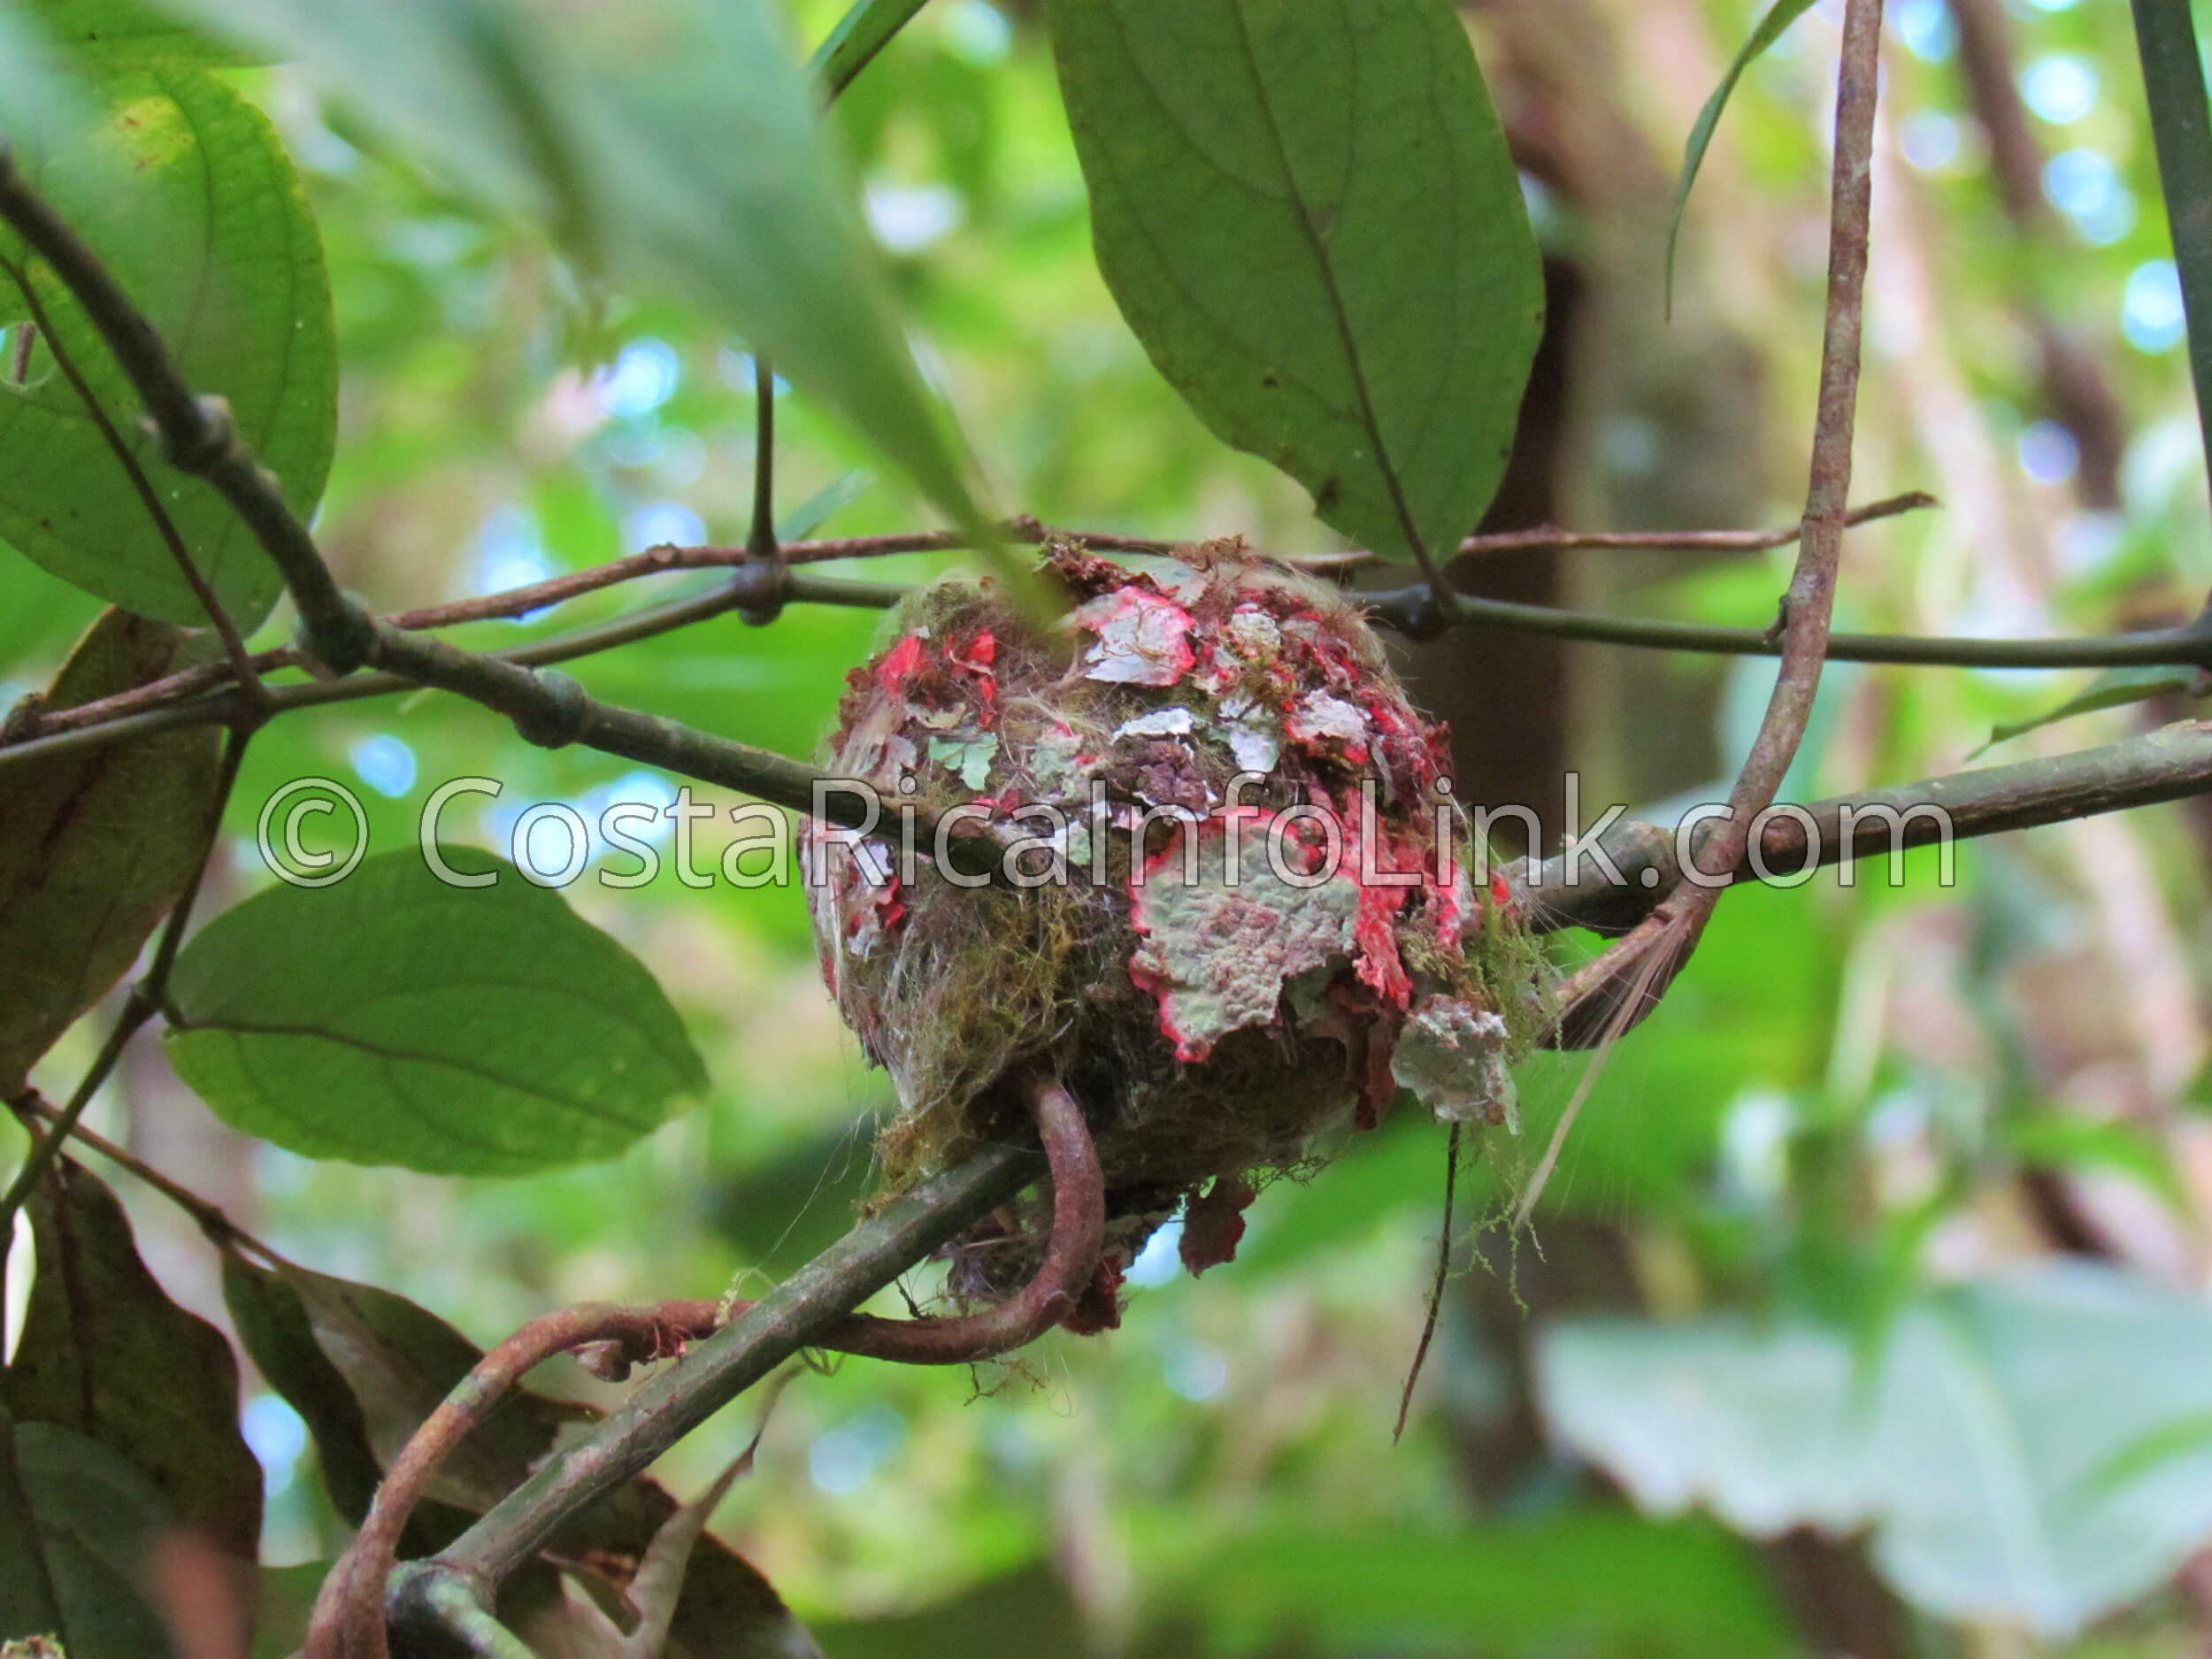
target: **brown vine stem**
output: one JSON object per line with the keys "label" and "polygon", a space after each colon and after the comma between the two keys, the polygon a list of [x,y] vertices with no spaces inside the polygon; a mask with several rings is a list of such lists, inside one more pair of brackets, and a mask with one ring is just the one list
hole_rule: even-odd
{"label": "brown vine stem", "polygon": [[[114,1142],[78,1123],[67,1125],[67,1138],[89,1148],[164,1197],[190,1217],[213,1245],[240,1247],[274,1266],[287,1260],[263,1241],[239,1227],[225,1211]],[[64,1113],[35,1090],[28,1090],[7,1102],[16,1110],[42,1118],[49,1125],[59,1125]]]}
{"label": "brown vine stem", "polygon": [[[1732,872],[1745,857],[1752,821],[1773,802],[1805,732],[1825,660],[1851,478],[1870,213],[1871,153],[1879,76],[1883,0],[1847,0],[1843,27],[1831,189],[1831,240],[1821,367],[1803,532],[1791,582],[1783,602],[1781,662],[1765,716],[1728,800],[1729,811],[1703,848],[1715,872]],[[1566,1018],[1589,998],[1614,1000],[1610,1032],[1623,1032],[1655,1003],[1693,950],[1724,887],[1699,882],[1679,888],[1619,941],[1568,979],[1560,995]],[[1517,1209],[1515,1225],[1527,1225],[1605,1051],[1600,1052],[1561,1118]]]}
{"label": "brown vine stem", "polygon": [[[447,1456],[518,1379],[555,1354],[606,1343],[626,1363],[664,1359],[752,1315],[760,1303],[680,1300],[643,1307],[587,1304],[535,1319],[490,1350],[416,1432],[388,1471],[352,1548],[322,1586],[308,1636],[307,1659],[383,1659],[388,1651],[386,1617],[399,1540],[428,1482]],[[1101,1168],[1080,1108],[1056,1079],[1040,1074],[1026,1080],[1024,1092],[1047,1156],[1054,1200],[1053,1221],[1043,1262],[1027,1286],[1002,1304],[963,1317],[898,1320],[844,1312],[806,1345],[917,1365],[964,1363],[1021,1347],[1060,1321],[1092,1279],[1102,1244],[1104,1201]]]}

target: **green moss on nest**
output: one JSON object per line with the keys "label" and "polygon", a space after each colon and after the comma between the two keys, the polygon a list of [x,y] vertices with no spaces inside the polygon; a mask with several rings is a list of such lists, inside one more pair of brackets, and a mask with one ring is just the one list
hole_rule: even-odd
{"label": "green moss on nest", "polygon": [[[1440,1114],[1505,1121],[1512,1103],[1504,1064],[1531,1043],[1544,1019],[1542,958],[1496,890],[1472,885],[1467,826],[1448,796],[1444,733],[1410,708],[1370,628],[1336,590],[1218,542],[1179,557],[1110,564],[1064,545],[1048,562],[1079,601],[1064,630],[1042,639],[1025,630],[987,583],[948,579],[918,594],[898,616],[894,643],[850,677],[831,767],[932,813],[970,803],[1000,832],[1041,836],[1015,865],[1042,885],[963,889],[886,845],[887,880],[835,848],[814,902],[826,979],[870,1056],[892,1071],[902,1107],[879,1142],[887,1188],[903,1187],[1007,1124],[1009,1077],[1032,1064],[1051,1067],[1087,1107],[1106,1175],[1120,1266],[1161,1217],[1204,1192],[1217,1207],[1244,1202],[1259,1180],[1304,1163],[1314,1134],[1347,1115],[1369,1126],[1417,1079]],[[1010,1282],[1033,1251],[1026,1225],[999,1221],[985,1281]]]}

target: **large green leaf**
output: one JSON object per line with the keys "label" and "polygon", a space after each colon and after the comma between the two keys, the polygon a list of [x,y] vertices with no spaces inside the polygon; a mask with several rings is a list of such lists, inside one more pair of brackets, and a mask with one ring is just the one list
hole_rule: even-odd
{"label": "large green leaf", "polygon": [[1720,1653],[1751,1659],[1797,1651],[1786,1620],[1751,1552],[1709,1524],[1654,1525],[1616,1509],[1561,1510],[1524,1522],[1453,1528],[1378,1530],[1316,1518],[1240,1530],[1196,1550],[1171,1536],[1148,1540],[1148,1576],[1165,1578],[1172,1589],[1159,1600],[1192,1616],[1212,1633],[1215,1652],[1294,1652],[1525,1655],[1582,1654],[1696,1659]]}
{"label": "large green leaf", "polygon": [[1871,1525],[1877,1568],[1919,1606],[1946,1617],[2022,1625],[2057,1637],[2145,1593],[2212,1536],[2212,1443],[2181,1440],[2169,1458],[2115,1480],[2112,1471],[2162,1428],[2202,1420],[2212,1407],[2212,1313],[2199,1298],[2158,1288],[2108,1269],[2077,1263],[1940,1292],[1907,1308],[1870,1376],[1849,1333],[1789,1319],[1763,1328],[1732,1317],[1672,1325],[1603,1320],[1565,1323],[1544,1333],[1538,1368],[1543,1406],[1560,1437],[1617,1478],[1644,1506],[1667,1513],[1701,1502],[1740,1530],[1767,1537],[1803,1523],[1841,1532]]}
{"label": "large green leaf", "polygon": [[488,206],[549,225],[583,261],[642,291],[676,291],[726,321],[794,381],[824,400],[906,470],[936,504],[964,524],[981,524],[949,424],[924,385],[896,321],[843,164],[824,133],[818,81],[802,66],[769,0],[660,0],[583,9],[499,0],[381,0],[375,5],[330,5],[320,0],[179,0],[183,9],[306,62],[334,88]]}
{"label": "large green leaf", "polygon": [[1122,311],[1161,371],[1224,441],[1267,457],[1311,491],[1322,519],[1379,551],[1449,553],[1476,523],[1502,477],[1542,316],[1541,273],[1512,162],[1456,13],[1440,0],[1055,0],[1048,10],[1060,78],[1089,192],[1097,260]]}
{"label": "large green leaf", "polygon": [[[310,1426],[333,1501],[350,1520],[363,1513],[380,1473],[426,1416],[480,1358],[480,1350],[435,1315],[394,1294],[287,1264],[273,1271],[255,1266],[232,1253],[225,1262],[225,1294],[249,1353]],[[404,1542],[409,1553],[425,1553],[452,1540],[467,1519],[503,1498],[552,1447],[563,1426],[594,1415],[588,1409],[525,1390],[511,1391],[442,1467]],[[815,1650],[765,1578],[710,1534],[700,1539],[689,1558],[674,1615],[674,1633],[696,1659],[797,1659]],[[641,1479],[614,1491],[564,1525],[551,1548],[564,1559],[614,1563],[638,1559],[679,1506],[657,1483]]]}
{"label": "large green leaf", "polygon": [[[329,466],[336,423],[334,325],[319,242],[294,171],[265,118],[221,79],[203,68],[161,67],[109,73],[86,81],[87,119],[13,133],[25,173],[104,260],[167,342],[181,372],[196,389],[227,397],[239,428],[303,518],[313,511]],[[208,619],[119,457],[42,342],[22,386],[0,386],[0,445],[11,460],[0,480],[0,535],[64,580],[145,616],[195,626]],[[140,402],[89,321],[42,261],[27,267],[30,292],[219,601],[243,630],[261,622],[282,586],[276,569],[228,507],[211,488],[167,467],[139,419]],[[0,274],[0,315],[20,323],[31,305],[12,280]],[[21,268],[27,252],[12,232],[0,232],[0,256]]]}
{"label": "large green leaf", "polygon": [[242,1561],[259,1555],[263,1472],[238,1429],[238,1367],[226,1339],[212,1325],[173,1304],[138,1257],[127,1218],[112,1194],[84,1168],[63,1157],[33,1194],[28,1206],[37,1265],[26,1323],[4,1381],[7,1409],[19,1423],[47,1423],[81,1433],[116,1452],[149,1479],[176,1521],[200,1531],[218,1549]]}
{"label": "large green leaf", "polygon": [[678,1097],[703,1091],[706,1075],[675,1011],[648,971],[613,939],[578,918],[557,893],[530,884],[509,864],[466,849],[444,849],[450,868],[496,878],[492,886],[463,889],[436,878],[415,849],[380,855],[326,888],[274,887],[220,917],[194,937],[172,974],[169,1054],[181,1077],[233,1125],[305,1155],[454,1173],[510,1174],[608,1157],[659,1126]]}
{"label": "large green leaf", "polygon": [[19,0],[22,10],[73,62],[97,64],[111,68],[229,67],[259,61],[257,56],[182,25],[148,0]]}
{"label": "large green leaf", "polygon": [[[13,773],[0,794],[0,1088],[13,1085],[74,1019],[98,1001],[131,965],[145,940],[189,883],[207,845],[215,804],[219,741],[212,727],[173,732],[39,763]],[[44,699],[49,708],[71,708],[211,658],[219,649],[211,632],[193,634],[111,609],[86,634]]]}
{"label": "large green leaf", "polygon": [[173,1520],[157,1489],[129,1461],[99,1441],[44,1422],[15,1424],[0,1409],[0,1432],[10,1442],[0,1449],[0,1530],[10,1535],[0,1557],[26,1571],[0,1576],[0,1639],[43,1634],[58,1638],[67,1653],[106,1659],[170,1659],[172,1651],[164,1623],[141,1594],[147,1555],[157,1535]]}
{"label": "large green leaf", "polygon": [[1675,257],[1685,208],[1709,143],[1734,88],[1749,65],[1762,56],[1801,15],[1809,9],[1813,0],[1776,0],[1728,67],[1721,81],[1701,111],[1689,138],[1671,204],[1664,261],[1664,284],[1667,309],[1671,313]]}

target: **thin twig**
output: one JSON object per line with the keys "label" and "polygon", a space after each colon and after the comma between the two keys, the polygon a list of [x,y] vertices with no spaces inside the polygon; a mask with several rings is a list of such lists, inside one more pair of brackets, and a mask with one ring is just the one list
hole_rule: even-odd
{"label": "thin twig", "polygon": [[758,562],[773,562],[780,557],[774,521],[775,400],[772,371],[765,356],[757,349],[753,355],[756,423],[752,513],[746,547],[748,557]]}
{"label": "thin twig", "polygon": [[[1744,858],[1752,820],[1774,801],[1807,727],[1826,656],[1851,476],[1870,211],[1871,152],[1879,73],[1883,0],[1847,0],[1839,65],[1831,198],[1829,269],[1819,388],[1802,539],[1783,607],[1780,667],[1761,726],[1706,849],[1715,869],[1732,872]],[[1696,945],[1724,887],[1698,882],[1676,890],[1647,918],[1562,987],[1563,1018],[1572,1018],[1588,1001],[1622,993],[1608,1035],[1625,1030],[1656,1002]],[[1572,1105],[1555,1127],[1540,1169],[1548,1172],[1577,1116]],[[1517,1210],[1515,1226],[1525,1225],[1543,1189],[1542,1179],[1532,1179]]]}
{"label": "thin twig", "polygon": [[[491,594],[392,613],[381,619],[408,632],[520,618],[626,582],[680,571],[741,568],[753,561],[744,546],[661,544],[608,563]],[[1644,533],[1528,529],[1468,538],[1461,554],[1578,549],[1751,551],[1787,546],[1801,534],[1801,524],[1769,529]],[[575,658],[664,633],[732,610],[767,604],[771,595],[747,593],[690,602],[695,610],[656,609],[521,649],[496,654],[541,664]],[[210,664],[178,672],[110,697],[39,716],[26,726],[19,741],[85,728],[219,687],[235,677],[227,664]],[[962,549],[966,543],[957,532],[933,531],[788,542],[778,549],[786,565]],[[1614,631],[1686,626],[1529,607],[1533,620],[1491,610],[1493,603],[1462,595],[1467,620],[1545,632],[1544,618],[1563,618],[1585,638],[1613,640]],[[792,575],[783,580],[781,603],[888,608],[905,595],[904,587]],[[1174,542],[1104,533],[1051,529],[1025,516],[1003,526],[1009,537],[1033,543],[1064,538],[1103,551],[1170,552]],[[1964,652],[2005,648],[2008,642],[1839,635],[1840,649],[1855,640],[1867,650],[1891,644],[1913,654],[1863,659],[1947,664],[1947,644]],[[2137,649],[2144,635],[2102,640],[2008,642],[2033,649],[2050,644],[2072,644],[2084,649],[2064,662],[1993,664],[1998,666],[2109,666],[2099,649]],[[1772,649],[1752,630],[1701,630],[1720,644],[1678,643],[1671,636],[1615,640],[1722,652]],[[1933,496],[1913,492],[1855,509],[1847,522],[1855,526],[1935,504]],[[1371,563],[1372,554],[1353,549],[1343,553],[1291,557],[1285,561],[1314,571],[1332,571]],[[288,646],[250,655],[246,664],[257,675],[303,665],[303,653]]]}
{"label": "thin twig", "polygon": [[[605,621],[486,655],[535,667],[579,659],[674,631],[747,606],[775,602],[873,609],[888,608],[904,596],[904,588],[781,572],[768,566],[741,566],[730,584],[711,593],[648,607]],[[173,704],[227,684],[231,677],[227,664],[214,664],[180,672],[129,691],[39,716],[27,724],[18,743],[103,726],[114,719]],[[506,595],[403,612],[380,619],[381,624],[415,632],[469,621],[519,614],[538,607],[528,590],[515,590],[521,601]],[[277,712],[411,689],[405,682],[357,675],[347,680],[284,687],[273,705]],[[253,654],[249,662],[261,674],[304,664],[304,655],[290,647]]]}
{"label": "thin twig", "polygon": [[1414,1391],[1433,1340],[1449,1278],[1453,1212],[1463,1125],[1455,1120],[1450,1126],[1447,1146],[1445,1189],[1436,1262],[1422,1331],[1402,1388],[1399,1409],[1393,1433],[1394,1444],[1402,1439],[1408,1421]]}
{"label": "thin twig", "polygon": [[[1830,635],[1828,659],[1880,664],[2055,671],[2153,665],[2212,667],[2212,626],[2200,619],[2181,626],[2121,634],[2034,640],[1845,634]],[[227,723],[238,718],[240,707],[229,693],[166,701],[224,684],[228,670],[219,664],[181,672],[126,694],[40,716],[13,742],[0,746],[0,769],[189,726]],[[1621,618],[1461,595],[1461,621],[1586,641],[1712,655],[1776,656],[1782,645],[1770,632],[1647,618]],[[742,607],[747,601],[736,590],[725,589],[487,656],[534,667],[575,660]],[[356,675],[349,680],[272,687],[267,712],[274,714],[414,690],[413,683],[396,676]],[[873,606],[895,604],[905,590],[890,585],[824,582],[794,572],[787,578],[788,600]],[[290,652],[271,652],[251,659],[263,673],[297,660]],[[1392,595],[1361,595],[1383,609],[1374,619],[1387,625]],[[421,611],[388,619],[387,626],[420,626]]]}
{"label": "thin twig", "polygon": [[583,1304],[533,1320],[488,1351],[417,1429],[386,1473],[353,1544],[322,1581],[305,1643],[308,1659],[387,1654],[386,1594],[395,1569],[398,1542],[429,1481],[448,1456],[520,1378],[545,1360],[587,1344],[614,1342],[636,1362],[669,1357],[715,1328],[712,1317],[700,1329],[658,1308]]}
{"label": "thin twig", "polygon": [[[2212,666],[2212,628],[2198,620],[2181,626],[2113,635],[2024,639],[1837,633],[1829,635],[1827,660],[1928,667],[2053,670],[2154,665]],[[1785,643],[1770,629],[1714,626],[1661,618],[1626,618],[1460,595],[1460,622],[1579,641],[1719,656],[1782,656]],[[1357,595],[1380,625],[1395,626],[1404,600],[1420,589]]]}
{"label": "thin twig", "polygon": [[[1573,531],[1546,526],[1470,536],[1458,549],[1460,556],[1480,556],[1516,551],[1605,549],[1703,552],[1743,552],[1769,550],[1792,545],[1800,540],[1804,527],[1801,521],[1769,529],[1661,532]],[[1917,489],[1853,509],[1845,518],[1848,528],[1940,504],[1933,495]],[[1372,554],[1358,550],[1336,557],[1331,562],[1372,561]],[[1318,561],[1302,559],[1291,562],[1307,564]]]}
{"label": "thin twig", "polygon": [[[191,1217],[205,1237],[219,1247],[237,1246],[274,1265],[286,1259],[260,1240],[237,1225],[226,1212],[125,1148],[78,1122],[67,1125],[68,1139],[89,1148],[165,1197]],[[53,1125],[59,1125],[64,1113],[33,1089],[8,1102],[14,1110],[33,1114]]]}

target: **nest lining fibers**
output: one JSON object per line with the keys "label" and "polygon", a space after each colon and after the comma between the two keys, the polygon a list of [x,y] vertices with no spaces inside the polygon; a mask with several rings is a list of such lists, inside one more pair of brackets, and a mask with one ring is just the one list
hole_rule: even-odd
{"label": "nest lining fibers", "polygon": [[[1062,628],[1043,635],[1024,625],[990,581],[949,577],[919,592],[897,613],[894,642],[850,676],[829,765],[928,814],[972,803],[1005,833],[1040,836],[1015,866],[1041,886],[961,887],[898,852],[896,829],[869,847],[878,864],[830,844],[812,907],[824,975],[845,1019],[894,1080],[902,1107],[878,1141],[887,1191],[902,1190],[1018,1117],[1010,1079],[1048,1066],[1086,1108],[1106,1179],[1110,1244],[1093,1324],[1112,1324],[1118,1277],[1154,1226],[1187,1203],[1184,1256],[1194,1270],[1229,1257],[1249,1197],[1267,1178],[1308,1166],[1314,1135],[1346,1118],[1371,1128],[1405,1088],[1451,1120],[1508,1122],[1514,1110],[1508,1066],[1542,1024],[1540,955],[1512,918],[1503,884],[1473,885],[1467,822],[1450,801],[1446,733],[1409,704],[1375,636],[1347,596],[1231,541],[1118,564],[1056,543],[1046,565],[1079,602]],[[987,1297],[1018,1283],[1041,1249],[1041,1214],[987,1222],[956,1256],[956,1289]],[[1024,809],[1055,806],[1065,827]],[[1233,812],[1231,779],[1248,774]]]}

